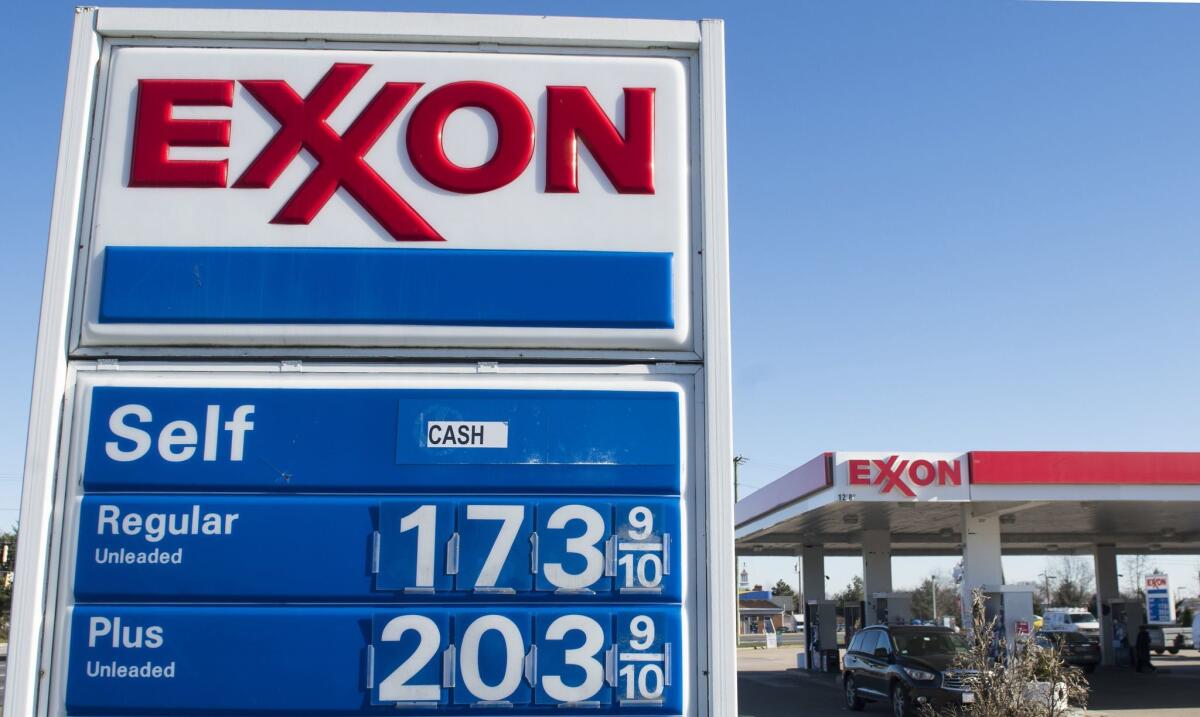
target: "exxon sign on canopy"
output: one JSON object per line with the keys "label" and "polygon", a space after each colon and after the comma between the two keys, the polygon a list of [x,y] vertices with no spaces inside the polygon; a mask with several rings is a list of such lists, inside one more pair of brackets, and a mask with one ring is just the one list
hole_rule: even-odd
{"label": "exxon sign on canopy", "polygon": [[966,454],[941,453],[845,452],[836,452],[834,456],[834,483],[844,500],[864,502],[881,501],[969,501],[969,466]]}
{"label": "exxon sign on canopy", "polygon": [[165,344],[556,347],[700,353],[692,329],[699,241],[692,230],[696,68],[686,57],[561,54],[134,46],[112,48],[97,111],[100,133],[92,181],[80,347]]}

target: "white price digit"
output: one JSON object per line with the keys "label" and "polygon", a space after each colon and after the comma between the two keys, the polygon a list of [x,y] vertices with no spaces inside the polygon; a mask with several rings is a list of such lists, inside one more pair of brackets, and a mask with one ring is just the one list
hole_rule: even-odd
{"label": "white price digit", "polygon": [[630,625],[631,638],[629,645],[634,652],[620,653],[620,660],[631,662],[620,668],[618,675],[624,682],[626,699],[654,700],[661,699],[665,684],[663,665],[666,661],[665,653],[651,653],[643,652],[652,646],[655,638],[655,628],[653,620],[646,615],[638,615],[631,620]]}
{"label": "white price digit", "polygon": [[618,565],[624,569],[625,587],[657,587],[661,582],[663,575],[662,559],[659,555],[650,553],[639,555],[625,554],[618,561]]}
{"label": "white price digit", "polygon": [[602,650],[604,639],[603,629],[594,619],[581,615],[566,615],[556,619],[547,629],[546,640],[561,640],[572,631],[583,632],[584,642],[581,647],[565,650],[564,665],[581,667],[584,672],[584,679],[579,685],[571,686],[566,685],[560,675],[547,674],[542,679],[543,688],[550,697],[561,702],[581,702],[592,698],[602,687],[604,676],[603,664],[595,657]]}
{"label": "white price digit", "polygon": [[379,700],[384,701],[436,701],[440,699],[441,689],[439,684],[428,684],[408,685],[408,681],[429,663],[436,653],[440,642],[440,632],[436,623],[428,617],[417,615],[403,615],[390,620],[383,629],[381,639],[386,642],[398,642],[408,630],[415,630],[419,637],[418,645],[412,654],[386,678],[379,684]]}
{"label": "white price digit", "polygon": [[584,523],[584,531],[581,536],[566,539],[566,551],[570,553],[583,556],[585,560],[584,569],[579,573],[569,573],[561,563],[545,563],[544,573],[548,581],[557,588],[574,589],[585,588],[599,579],[603,573],[604,554],[595,546],[604,538],[604,520],[596,510],[586,505],[573,504],[560,507],[552,513],[547,523],[548,529],[561,529],[574,520]]}
{"label": "white price digit", "polygon": [[[637,681],[638,691],[642,699],[660,699],[663,693],[664,681],[665,683],[662,667],[657,664],[647,664],[642,667],[638,674]],[[652,678],[653,679],[654,687],[648,686]]]}
{"label": "white price digit", "polygon": [[[524,646],[519,628],[509,618],[499,615],[487,615],[477,619],[469,625],[462,637],[460,663],[463,685],[470,693],[484,701],[499,701],[508,698],[519,686],[522,676],[522,663],[524,656]],[[503,675],[497,683],[490,685],[483,681],[480,671],[480,644],[484,634],[494,629],[502,636],[505,646],[505,665]]]}
{"label": "white price digit", "polygon": [[417,549],[415,583],[415,587],[432,587],[434,583],[434,540],[436,529],[436,507],[432,505],[423,505],[400,520],[400,532],[405,533],[415,528],[417,532]]}
{"label": "white price digit", "polygon": [[653,534],[654,526],[653,515],[649,508],[642,506],[637,506],[629,512],[628,520],[630,527],[628,533],[630,538],[637,540],[644,540],[648,538]]}
{"label": "white price digit", "polygon": [[467,516],[468,520],[498,520],[502,522],[498,535],[476,580],[475,587],[495,587],[499,575],[507,559],[524,519],[524,505],[467,505]]}
{"label": "white price digit", "polygon": [[652,619],[644,615],[638,615],[630,622],[630,631],[632,635],[630,646],[635,650],[646,650],[652,645],[655,638],[655,627]]}

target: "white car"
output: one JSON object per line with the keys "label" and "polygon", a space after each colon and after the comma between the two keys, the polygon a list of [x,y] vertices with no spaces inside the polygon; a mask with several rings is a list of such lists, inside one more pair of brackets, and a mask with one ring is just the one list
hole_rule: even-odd
{"label": "white car", "polygon": [[1042,630],[1050,632],[1077,632],[1090,636],[1099,637],[1100,626],[1097,618],[1088,610],[1081,608],[1048,608],[1044,617]]}

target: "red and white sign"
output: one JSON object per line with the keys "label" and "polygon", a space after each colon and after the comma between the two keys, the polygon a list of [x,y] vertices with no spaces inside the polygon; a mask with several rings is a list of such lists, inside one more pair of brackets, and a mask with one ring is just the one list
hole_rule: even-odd
{"label": "red and white sign", "polygon": [[1150,575],[1145,578],[1145,590],[1166,589],[1169,585],[1169,579],[1167,575]]}
{"label": "red and white sign", "polygon": [[[85,243],[87,249],[81,345],[297,344],[436,346],[456,345],[695,350],[692,315],[695,263],[691,169],[698,160],[692,138],[694,70],[682,57],[555,53],[505,53],[128,46],[111,48],[97,104],[99,123]],[[588,327],[390,325],[292,326],[183,323],[150,325],[99,320],[105,251],[109,247],[304,247],[664,253],[672,258],[669,287],[673,326],[634,330]]]}
{"label": "red and white sign", "polygon": [[966,454],[939,453],[839,452],[834,454],[834,484],[838,493],[845,500],[862,501],[969,501],[969,470]]}

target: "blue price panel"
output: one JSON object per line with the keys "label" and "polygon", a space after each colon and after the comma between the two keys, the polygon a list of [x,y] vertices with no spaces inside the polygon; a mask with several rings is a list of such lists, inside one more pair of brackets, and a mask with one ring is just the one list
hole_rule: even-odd
{"label": "blue price panel", "polygon": [[673,548],[681,531],[678,498],[624,499],[615,503],[590,497],[572,500],[556,498],[478,498],[466,499],[435,498],[380,502],[378,589],[436,593],[449,597],[484,594],[499,596],[613,597],[615,574],[620,595],[635,595],[648,600],[678,600],[682,591],[679,570],[672,570]]}
{"label": "blue price panel", "polygon": [[95,494],[84,496],[80,504],[74,590],[79,602],[341,602],[441,600],[466,600],[483,593],[529,599],[611,599],[614,571],[621,595],[649,601],[679,600],[680,582],[672,547],[679,532],[678,498],[623,499],[615,503],[594,498],[453,498],[442,496],[396,499],[336,495],[314,496],[161,495]]}
{"label": "blue price panel", "polygon": [[675,495],[680,487],[680,397],[671,391],[516,390],[101,387],[92,388],[83,483],[87,492],[310,492],[379,493],[498,492],[638,494]]}
{"label": "blue price panel", "polygon": [[309,715],[395,714],[398,706],[417,714],[477,715],[480,707],[513,707],[521,714],[583,714],[678,715],[683,702],[681,613],[677,605],[592,608],[423,607],[386,609],[363,607],[128,606],[84,605],[73,608],[66,692],[67,714],[75,716],[192,714]]}
{"label": "blue price panel", "polygon": [[[647,607],[639,609],[555,608],[538,609],[464,608],[447,613],[424,610],[376,613],[374,620],[371,670],[374,680],[372,704],[413,708],[503,706],[520,706],[523,712],[553,710],[554,714],[595,713],[649,713],[678,712],[682,704],[681,627],[679,607]],[[452,633],[454,638],[447,646],[446,635]]]}

